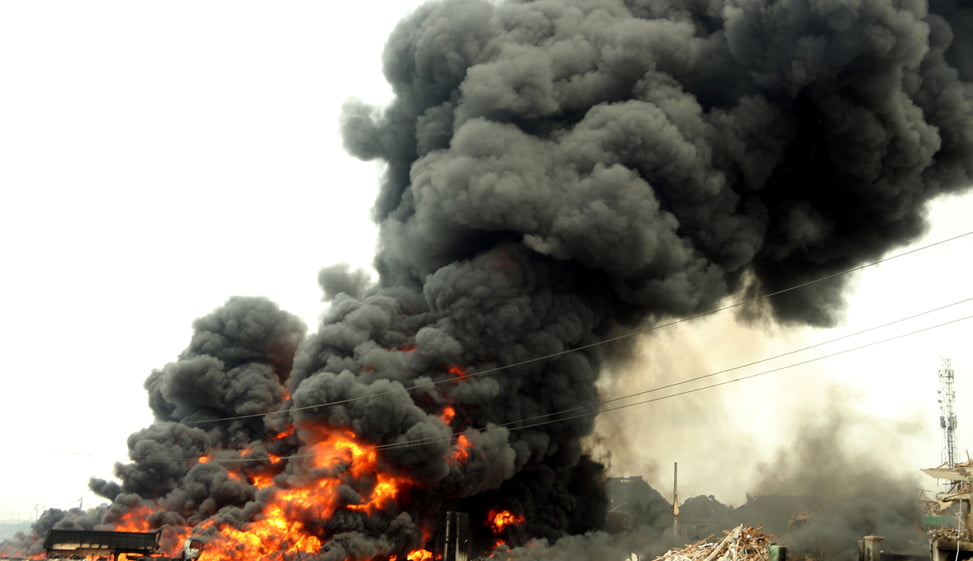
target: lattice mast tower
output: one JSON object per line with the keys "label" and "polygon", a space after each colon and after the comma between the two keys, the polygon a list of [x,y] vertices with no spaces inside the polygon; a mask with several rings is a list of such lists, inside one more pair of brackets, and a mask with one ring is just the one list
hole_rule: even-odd
{"label": "lattice mast tower", "polygon": [[955,436],[957,421],[954,406],[955,399],[954,372],[949,358],[944,358],[939,373],[939,383],[940,422],[942,430],[942,455],[941,460],[944,465],[953,468],[956,464],[956,441]]}

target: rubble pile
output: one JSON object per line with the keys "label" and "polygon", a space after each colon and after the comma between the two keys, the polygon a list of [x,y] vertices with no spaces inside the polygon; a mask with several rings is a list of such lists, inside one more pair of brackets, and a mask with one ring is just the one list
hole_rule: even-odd
{"label": "rubble pile", "polygon": [[774,536],[762,533],[760,528],[750,527],[741,525],[730,531],[726,531],[726,536],[718,542],[713,542],[705,540],[684,547],[680,549],[672,549],[658,557],[654,561],[769,561],[769,547]]}
{"label": "rubble pile", "polygon": [[936,528],[928,531],[927,534],[930,539],[934,541],[946,541],[969,540],[971,536],[957,528]]}

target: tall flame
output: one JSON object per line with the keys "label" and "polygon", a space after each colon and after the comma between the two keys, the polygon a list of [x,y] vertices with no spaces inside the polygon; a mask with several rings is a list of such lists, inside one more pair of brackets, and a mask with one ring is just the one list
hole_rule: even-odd
{"label": "tall flame", "polygon": [[[304,427],[306,445],[298,456],[309,464],[309,476],[298,482],[290,482],[289,486],[272,488],[272,494],[258,519],[238,527],[226,525],[216,528],[218,535],[208,543],[204,559],[226,561],[275,560],[302,553],[317,552],[328,537],[321,529],[312,530],[302,521],[311,520],[327,520],[343,509],[367,513],[395,507],[397,497],[402,489],[411,485],[410,481],[381,469],[376,448],[361,443],[348,429]],[[347,492],[339,494],[339,488],[352,489],[357,493],[357,500],[349,501]],[[267,486],[268,480],[260,479],[254,482]]]}

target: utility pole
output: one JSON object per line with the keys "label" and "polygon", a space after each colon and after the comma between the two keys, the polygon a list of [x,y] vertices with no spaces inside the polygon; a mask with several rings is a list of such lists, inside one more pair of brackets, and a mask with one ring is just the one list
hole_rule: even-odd
{"label": "utility pole", "polygon": [[673,533],[677,536],[679,532],[678,523],[679,508],[678,504],[678,462],[674,462],[673,483]]}

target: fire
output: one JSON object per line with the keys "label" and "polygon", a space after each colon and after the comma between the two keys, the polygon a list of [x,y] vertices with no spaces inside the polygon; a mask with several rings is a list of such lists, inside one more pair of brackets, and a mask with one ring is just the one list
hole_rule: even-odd
{"label": "fire", "polygon": [[290,436],[295,432],[295,426],[289,426],[288,428],[282,431],[271,437],[271,442],[281,440]]}
{"label": "fire", "polygon": [[451,424],[452,421],[455,417],[455,409],[451,406],[446,406],[443,411],[440,417],[447,426]]}
{"label": "fire", "polygon": [[[268,465],[260,469],[244,463],[232,461],[221,462],[221,458],[244,457],[254,452],[252,448],[211,451],[198,457],[199,463],[220,463],[232,480],[244,480],[265,492],[262,511],[250,522],[234,525],[212,518],[193,527],[169,528],[184,538],[192,534],[208,534],[206,549],[202,559],[206,561],[232,561],[277,560],[318,552],[330,537],[320,525],[307,526],[309,521],[325,521],[344,511],[370,515],[398,508],[397,501],[403,489],[412,485],[412,481],[382,469],[377,449],[360,441],[352,431],[344,428],[302,427],[303,448],[291,458],[267,454]],[[147,532],[155,529],[148,521],[155,509],[150,505],[136,504],[120,516],[113,525],[116,531]],[[286,466],[294,462],[302,462],[302,468],[294,471],[307,475],[302,480],[287,479],[287,484],[274,479],[281,473],[289,473]],[[434,555],[426,549],[417,549],[408,555],[408,561],[434,561]],[[295,432],[293,427],[279,433],[274,439],[286,438]],[[457,444],[469,447],[469,441],[462,435]],[[456,413],[448,406],[449,415]]]}
{"label": "fire", "polygon": [[114,530],[124,532],[149,532],[153,530],[149,523],[148,518],[155,510],[145,505],[137,505],[124,512],[114,523]]}
{"label": "fire", "polygon": [[273,475],[265,473],[253,475],[251,483],[255,488],[262,489],[268,487],[273,484]]}
{"label": "fire", "polygon": [[448,368],[448,372],[454,376],[462,378],[467,376],[469,372],[465,369],[455,365]]}
{"label": "fire", "polygon": [[501,511],[490,509],[487,516],[487,521],[485,525],[489,526],[495,535],[499,534],[505,529],[512,525],[519,525],[525,523],[525,517],[522,515],[515,515],[508,510]]}
{"label": "fire", "polygon": [[432,561],[434,556],[432,552],[428,550],[424,549],[420,549],[411,552],[407,557],[408,561]]}
{"label": "fire", "polygon": [[[169,529],[184,538],[193,535],[206,535],[206,549],[202,557],[203,561],[276,561],[317,553],[331,537],[322,523],[336,516],[367,516],[398,510],[401,493],[413,484],[407,477],[395,475],[381,465],[378,449],[361,441],[350,429],[302,426],[300,435],[305,444],[296,454],[282,457],[268,454],[261,465],[237,461],[255,453],[249,446],[238,450],[211,450],[199,457],[199,463],[215,463],[221,465],[230,479],[248,482],[260,491],[261,510],[249,522],[233,524],[214,517],[196,525]],[[117,531],[147,532],[156,529],[149,522],[150,515],[157,510],[150,504],[137,504],[120,516],[113,527]],[[452,457],[455,461],[467,461],[472,443],[462,433],[457,439]],[[435,555],[426,549],[416,549],[407,556],[408,561],[435,561]],[[456,413],[452,406],[443,409],[443,419],[447,424]],[[293,427],[277,434],[276,439],[285,438],[295,433]],[[295,472],[303,477],[292,477]]]}
{"label": "fire", "polygon": [[461,434],[457,437],[457,441],[452,455],[452,459],[460,463],[465,463],[469,461],[472,444],[465,434]]}
{"label": "fire", "polygon": [[[226,525],[217,528],[219,535],[207,545],[206,558],[224,561],[247,561],[255,559],[279,559],[291,555],[318,551],[327,537],[320,528],[308,528],[303,521],[329,519],[342,509],[370,514],[378,511],[396,507],[396,500],[401,490],[412,484],[409,480],[395,476],[380,468],[377,450],[358,441],[354,433],[345,429],[306,428],[305,438],[311,441],[298,456],[309,464],[310,477],[305,481],[292,482],[290,487],[273,488],[270,477],[254,476],[254,484],[263,488],[271,487],[272,492],[258,519],[238,527]],[[353,489],[360,500],[348,503],[348,488]],[[339,496],[339,488],[344,489]]]}

